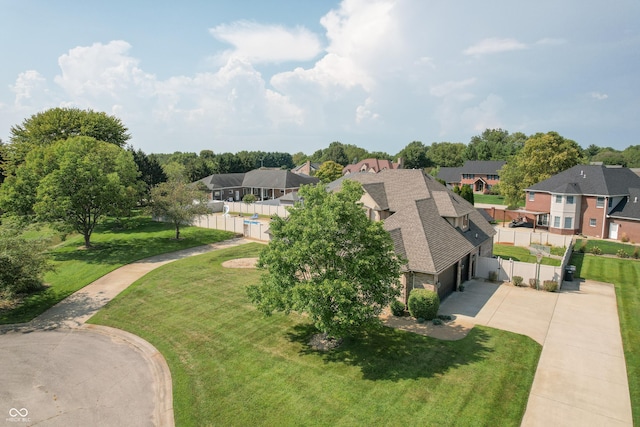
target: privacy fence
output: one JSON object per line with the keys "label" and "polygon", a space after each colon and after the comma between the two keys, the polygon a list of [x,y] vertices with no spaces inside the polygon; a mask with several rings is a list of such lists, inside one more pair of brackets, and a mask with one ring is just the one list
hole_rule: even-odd
{"label": "privacy fence", "polygon": [[500,258],[479,257],[477,262],[476,273],[476,277],[489,278],[491,272],[495,272],[499,281],[507,281],[512,282],[514,276],[519,276],[523,278],[525,284],[529,283],[529,279],[538,279],[540,284],[547,280],[552,280],[558,282],[558,290],[562,286],[562,282],[565,278],[566,271],[573,251],[573,245],[571,241],[567,244],[566,250],[562,258],[560,266],[539,265],[535,263],[529,263]]}

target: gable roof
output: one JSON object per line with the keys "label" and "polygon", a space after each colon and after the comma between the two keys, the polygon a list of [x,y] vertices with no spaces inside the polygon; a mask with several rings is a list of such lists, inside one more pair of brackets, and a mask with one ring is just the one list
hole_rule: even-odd
{"label": "gable roof", "polygon": [[287,170],[275,169],[258,169],[245,173],[214,174],[195,182],[203,182],[210,189],[241,188],[239,187],[252,188],[272,188],[279,189],[298,188],[304,184],[313,184],[319,182],[318,178],[293,173]]}
{"label": "gable roof", "polygon": [[629,188],[629,196],[623,199],[611,212],[609,216],[613,218],[637,220],[640,220],[640,188]]}
{"label": "gable roof", "polygon": [[494,175],[499,175],[499,170],[503,168],[506,163],[505,161],[475,161],[467,160],[462,167],[440,167],[437,178],[444,180],[447,183],[459,183],[463,174]]}
{"label": "gable roof", "polygon": [[563,194],[610,196],[623,196],[629,194],[629,188],[640,188],[640,177],[627,168],[619,167],[607,167],[603,165],[577,165],[536,184],[524,190],[526,191],[543,192]]}
{"label": "gable roof", "polygon": [[302,185],[320,182],[318,178],[293,173],[287,170],[277,169],[257,169],[246,173],[243,180],[242,185],[243,187],[283,189],[288,188],[298,188]]}
{"label": "gable roof", "polygon": [[231,173],[227,174],[214,174],[202,179],[201,181],[209,180],[208,187],[213,190],[214,189],[218,189],[238,187],[242,187],[242,182],[244,178],[245,173]]}
{"label": "gable roof", "polygon": [[363,171],[363,167],[366,172],[374,171],[379,172],[385,170],[400,169],[400,163],[394,163],[388,160],[382,159],[369,158],[361,161],[355,164],[346,165],[343,169],[343,175]]}
{"label": "gable roof", "polygon": [[[473,206],[457,195],[451,192],[433,178],[419,170],[400,169],[383,171],[377,174],[365,173],[354,173],[335,181],[328,187],[332,190],[337,190],[345,178],[360,182],[367,193],[382,207],[384,199],[391,215],[384,220],[384,228],[389,231],[394,242],[396,253],[408,259],[407,270],[438,274],[474,250],[482,243],[494,235],[495,230]],[[457,217],[469,214],[469,229],[465,232],[451,225],[446,217]]]}
{"label": "gable roof", "polygon": [[489,174],[493,175],[498,174],[498,172],[506,163],[506,161],[475,161],[469,160],[464,163],[461,173],[472,174]]}
{"label": "gable roof", "polygon": [[458,183],[461,181],[462,171],[462,167],[441,167],[438,172],[437,177],[438,178],[443,180],[447,183]]}

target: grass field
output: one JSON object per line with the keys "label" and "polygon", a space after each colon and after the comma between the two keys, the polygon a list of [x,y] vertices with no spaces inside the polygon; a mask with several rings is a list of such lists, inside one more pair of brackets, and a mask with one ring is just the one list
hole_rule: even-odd
{"label": "grass field", "polygon": [[[486,204],[499,205],[506,205],[506,203],[503,196],[498,195],[482,194],[474,194],[474,203]],[[525,206],[525,202],[520,202],[522,203],[518,203],[518,206]]]}
{"label": "grass field", "polygon": [[107,222],[96,230],[91,239],[94,247],[90,249],[84,249],[82,236],[72,236],[51,250],[51,256],[56,270],[45,275],[45,281],[49,286],[41,292],[26,297],[16,308],[0,310],[0,324],[17,323],[29,321],[69,295],[118,267],[146,257],[216,242],[230,238],[232,233],[222,231],[188,227],[181,230],[181,241],[174,240],[175,232],[171,225],[152,221],[147,217],[134,217],[123,222],[124,228],[115,228],[115,222]]}
{"label": "grass field", "polygon": [[[617,252],[621,249],[625,251],[631,257],[636,249],[636,246],[629,244],[621,243],[614,241],[597,240],[591,239],[586,239],[586,245],[584,251],[589,254],[593,247],[596,246],[601,249],[602,253],[612,255],[617,255]],[[577,239],[573,249],[577,251],[580,249],[583,243],[583,239]]]}
{"label": "grass field", "polygon": [[315,330],[302,316],[277,314],[264,318],[248,301],[244,288],[258,280],[259,272],[253,269],[228,269],[220,266],[224,260],[257,255],[263,245],[248,244],[174,262],[155,270],[131,286],[92,318],[91,322],[125,329],[151,342],[166,358],[172,373],[176,426],[228,425],[325,425],[329,426],[484,425],[519,426],[523,416],[541,348],[528,337],[478,326],[462,341],[447,342],[384,327],[357,338],[347,340],[336,350],[325,353],[313,351],[306,344]]}
{"label": "grass field", "polygon": [[[509,245],[507,245],[496,243],[493,247],[493,252],[494,256],[500,256],[501,258],[508,259],[510,258],[516,261],[531,263],[536,263],[537,261],[536,256],[531,254],[527,248]],[[561,260],[548,257],[543,257],[541,261],[541,265],[560,266],[561,264]]]}
{"label": "grass field", "polygon": [[588,254],[573,253],[570,263],[576,266],[576,277],[611,283],[615,284],[617,302],[627,370],[633,415],[633,425],[640,426],[640,261],[596,256]]}

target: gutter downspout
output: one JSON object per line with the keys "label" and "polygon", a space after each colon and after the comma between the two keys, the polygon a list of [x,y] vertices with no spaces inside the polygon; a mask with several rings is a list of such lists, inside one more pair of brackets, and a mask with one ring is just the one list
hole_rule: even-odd
{"label": "gutter downspout", "polygon": [[605,236],[605,229],[607,213],[608,205],[608,197],[605,197],[603,209],[603,213],[602,230],[602,235],[601,233],[602,239],[608,238],[608,233],[606,238]]}

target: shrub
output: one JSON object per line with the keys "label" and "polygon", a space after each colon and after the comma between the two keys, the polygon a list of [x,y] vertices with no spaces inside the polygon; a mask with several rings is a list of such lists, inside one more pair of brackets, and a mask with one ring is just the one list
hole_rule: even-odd
{"label": "shrub", "polygon": [[250,204],[255,202],[256,200],[256,196],[253,194],[250,193],[243,196],[242,201],[247,204]]}
{"label": "shrub", "polygon": [[636,259],[640,258],[640,247],[635,247],[632,257]]}
{"label": "shrub", "polygon": [[42,280],[44,273],[53,269],[48,260],[48,256],[45,252],[47,242],[43,240],[26,240],[19,236],[15,230],[1,230],[0,235],[0,296],[11,297],[20,294],[26,294],[38,291],[43,288]]}
{"label": "shrub", "polygon": [[440,300],[436,292],[425,289],[413,289],[410,294],[408,302],[408,308],[411,315],[416,318],[430,320],[436,317],[439,307]]}
{"label": "shrub", "polygon": [[403,316],[404,314],[405,308],[405,304],[398,300],[394,300],[390,305],[390,309],[393,315],[399,317]]}
{"label": "shrub", "polygon": [[442,325],[443,323],[443,321],[442,320],[438,318],[434,318],[432,321],[433,325]]}
{"label": "shrub", "polygon": [[537,289],[538,287],[538,280],[534,278],[530,278],[529,280],[529,284],[530,288]]}
{"label": "shrub", "polygon": [[626,233],[622,233],[621,240],[621,241],[625,243],[629,242],[630,239],[629,238],[627,234]]}
{"label": "shrub", "polygon": [[443,321],[448,321],[452,320],[452,316],[450,315],[438,315],[437,318]]}
{"label": "shrub", "polygon": [[519,276],[513,276],[512,281],[515,286],[522,286],[523,280],[524,280],[523,277]]}
{"label": "shrub", "polygon": [[617,256],[621,258],[628,258],[629,256],[629,254],[623,249],[619,249],[617,252]]}
{"label": "shrub", "polygon": [[592,254],[596,255],[600,255],[602,254],[602,250],[597,246],[593,246],[590,251]]}
{"label": "shrub", "polygon": [[555,292],[558,288],[558,284],[556,281],[550,280],[545,280],[543,283],[543,289],[546,291],[551,292]]}
{"label": "shrub", "polygon": [[496,282],[498,278],[498,272],[496,271],[490,271],[488,275],[488,280],[492,282]]}

